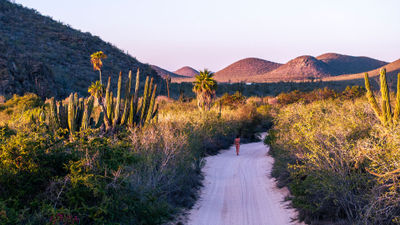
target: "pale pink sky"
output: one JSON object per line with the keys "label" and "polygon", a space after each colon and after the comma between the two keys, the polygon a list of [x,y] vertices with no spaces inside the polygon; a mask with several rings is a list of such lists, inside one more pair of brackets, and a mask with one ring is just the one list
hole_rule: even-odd
{"label": "pale pink sky", "polygon": [[82,31],[94,34],[128,52],[142,62],[156,65],[172,71],[187,65],[199,69],[208,68],[215,72],[237,60],[248,57],[257,57],[272,61],[283,63],[299,55],[318,55],[329,52],[360,56],[367,56],[386,61],[393,61],[400,58],[400,0],[255,0],[203,0],[199,1],[185,0],[115,0],[111,1],[101,0],[71,0],[65,1],[43,0],[16,0],[16,2],[31,8]]}

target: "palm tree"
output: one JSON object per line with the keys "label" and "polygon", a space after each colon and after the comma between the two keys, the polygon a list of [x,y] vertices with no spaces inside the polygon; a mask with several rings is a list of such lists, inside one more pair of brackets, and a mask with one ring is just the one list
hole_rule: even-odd
{"label": "palm tree", "polygon": [[104,89],[103,85],[98,81],[94,82],[96,83],[92,83],[92,85],[88,88],[88,92],[94,97],[97,99],[98,103],[103,111],[105,120],[104,120],[106,128],[107,131],[111,129],[111,120],[107,115],[107,111],[104,105],[103,99]]}
{"label": "palm tree", "polygon": [[206,69],[204,71],[200,71],[200,73],[194,77],[196,79],[193,83],[194,87],[193,88],[193,92],[195,92],[197,100],[198,107],[203,110],[208,109],[206,110],[210,110],[215,94],[217,87],[217,83],[215,79],[213,78],[214,74]]}
{"label": "palm tree", "polygon": [[107,59],[107,55],[106,55],[101,51],[100,51],[93,53],[91,56],[91,60],[90,60],[94,70],[98,70],[99,72],[99,76],[100,84],[102,84],[101,70],[102,64],[103,66],[102,59]]}

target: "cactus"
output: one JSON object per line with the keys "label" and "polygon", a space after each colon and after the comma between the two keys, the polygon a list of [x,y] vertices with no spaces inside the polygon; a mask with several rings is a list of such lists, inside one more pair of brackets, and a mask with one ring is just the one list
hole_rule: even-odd
{"label": "cactus", "polygon": [[134,94],[131,99],[130,104],[130,108],[129,119],[128,123],[132,126],[134,122],[135,119],[136,121],[136,115],[138,107],[137,108],[138,100],[139,86],[140,82],[140,78],[139,69],[137,71],[135,87],[135,91]]}
{"label": "cactus", "polygon": [[364,80],[365,78],[365,86],[367,91],[366,94],[367,98],[371,105],[374,111],[378,117],[379,118],[381,117],[382,113],[375,98],[373,93],[371,89],[369,80],[368,73],[365,73]]}
{"label": "cactus", "polygon": [[50,109],[49,122],[53,127],[57,127],[59,126],[59,122],[57,114],[57,107],[56,102],[54,97],[53,96],[50,100],[49,105]]}
{"label": "cactus", "polygon": [[56,101],[51,97],[49,107],[49,113],[45,113],[47,117],[52,129],[62,128],[64,129],[68,129],[70,132],[72,134],[79,130],[83,130],[87,129],[91,127],[91,115],[93,111],[94,103],[94,98],[90,97],[87,99],[82,98],[78,98],[77,92],[76,94],[71,93],[67,100],[69,104],[63,105],[62,101]]}
{"label": "cactus", "polygon": [[67,111],[67,106],[64,106],[61,100],[60,102],[56,102],[57,106],[57,118],[59,122],[59,126],[64,129],[68,128],[68,124],[67,119],[68,116]]}
{"label": "cactus", "polygon": [[[157,86],[153,84],[153,78],[149,79],[149,77],[146,77],[145,88],[140,106],[139,105],[138,96],[140,80],[140,73],[138,69],[137,74],[135,88],[135,92],[131,94],[132,78],[131,71],[129,72],[128,81],[125,86],[124,101],[121,102],[121,92],[122,77],[120,72],[118,83],[117,96],[114,102],[113,94],[110,90],[111,78],[109,77],[104,100],[101,95],[90,93],[97,98],[103,112],[104,121],[106,126],[106,130],[113,132],[118,125],[141,126],[149,124],[156,117],[158,110],[158,106],[155,101],[156,97]],[[121,110],[121,103],[124,105],[122,113]],[[87,118],[85,117],[82,122],[85,122]],[[100,126],[97,123],[96,127]]]}
{"label": "cactus", "polygon": [[120,71],[119,75],[117,91],[117,97],[115,105],[114,114],[113,122],[113,126],[117,126],[115,125],[119,122],[120,110],[121,94],[121,84],[122,80],[121,73]]}
{"label": "cactus", "polygon": [[145,87],[144,89],[144,93],[142,98],[141,111],[140,121],[143,121],[145,113],[148,103],[148,96],[151,89],[151,88],[153,81],[153,77],[151,80],[149,86],[149,77],[146,77]]}
{"label": "cactus", "polygon": [[138,90],[139,88],[138,83],[139,79],[139,75],[137,75],[137,81],[135,89],[135,94],[131,100],[131,110],[128,121],[130,126],[144,126],[150,123],[154,119],[157,114],[158,110],[158,105],[155,106],[155,104],[157,85],[154,85],[153,89],[153,77],[149,82],[149,77],[146,78],[144,92],[140,107],[138,107]]}
{"label": "cactus", "polygon": [[[132,76],[131,71],[129,71],[128,80],[128,82],[126,84],[125,91],[124,108],[123,114],[121,120],[121,124],[125,124],[127,121],[129,112],[130,102],[131,94],[130,92],[131,88]],[[139,70],[138,68],[138,72],[139,74]]]}
{"label": "cactus", "polygon": [[[42,114],[48,117],[49,124],[51,122],[53,128],[67,128],[71,135],[80,130],[85,130],[91,128],[98,128],[105,124],[107,131],[113,131],[117,125],[125,125],[141,127],[151,123],[153,119],[157,118],[158,108],[156,101],[157,86],[154,82],[153,78],[146,77],[145,86],[142,100],[139,102],[140,73],[138,69],[136,77],[135,91],[131,93],[132,79],[131,72],[129,72],[128,81],[125,88],[124,102],[121,99],[122,76],[120,72],[118,83],[117,95],[115,101],[113,98],[113,92],[110,91],[111,79],[109,76],[105,97],[103,99],[103,89],[99,90],[100,94],[91,96],[87,99],[79,98],[77,93],[71,93],[67,100],[68,104],[63,105],[62,101],[55,101],[54,98],[50,99],[49,109],[49,113],[45,112]],[[93,119],[92,114],[94,106],[94,99],[96,97],[102,110],[96,122]],[[125,105],[121,111],[121,104]]]}
{"label": "cactus", "polygon": [[76,113],[75,110],[76,107],[75,106],[74,95],[71,93],[69,97],[68,104],[68,126],[71,133],[74,133],[76,131],[75,114]]}
{"label": "cactus", "polygon": [[381,105],[382,111],[382,115],[384,123],[385,124],[392,120],[392,115],[390,103],[390,95],[386,79],[386,70],[384,69],[383,68],[380,72],[380,83],[381,87],[382,103],[382,107]]}
{"label": "cactus", "polygon": [[150,102],[146,117],[145,123],[149,124],[152,118],[152,114],[154,109],[155,103],[155,98],[157,86],[158,85],[154,85],[153,91],[150,99]]}
{"label": "cactus", "polygon": [[395,105],[396,103],[395,107],[393,118],[394,121],[398,121],[399,120],[400,112],[400,90],[399,92],[400,88],[400,73],[398,73],[397,78],[397,91]]}
{"label": "cactus", "polygon": [[386,69],[381,69],[380,74],[380,89],[382,98],[381,103],[381,108],[379,108],[378,104],[375,98],[370,86],[368,74],[366,72],[364,77],[365,79],[365,86],[367,91],[366,95],[375,113],[381,122],[385,126],[391,126],[397,123],[399,119],[400,107],[400,73],[398,74],[397,89],[396,101],[395,108],[394,112],[392,112],[390,100],[390,95],[386,78]]}
{"label": "cactus", "polygon": [[81,125],[80,128],[81,130],[85,130],[89,128],[90,126],[90,122],[91,114],[93,110],[94,100],[92,96],[90,96],[87,100],[85,104],[84,103],[84,108]]}

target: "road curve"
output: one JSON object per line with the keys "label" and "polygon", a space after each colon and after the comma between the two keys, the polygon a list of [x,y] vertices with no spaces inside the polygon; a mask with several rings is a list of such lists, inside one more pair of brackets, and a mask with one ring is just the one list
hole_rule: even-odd
{"label": "road curve", "polygon": [[206,158],[206,164],[203,170],[205,175],[204,186],[201,192],[199,201],[197,203],[189,213],[188,220],[188,224],[193,225],[275,225],[300,224],[296,222],[292,222],[296,216],[296,212],[292,209],[287,209],[287,203],[283,202],[285,196],[288,194],[287,189],[278,189],[273,178],[270,177],[273,161],[272,157],[267,155],[269,148],[261,142],[246,144],[241,145],[240,155],[236,156],[234,147],[233,146],[228,150],[221,151],[219,155],[211,156]]}

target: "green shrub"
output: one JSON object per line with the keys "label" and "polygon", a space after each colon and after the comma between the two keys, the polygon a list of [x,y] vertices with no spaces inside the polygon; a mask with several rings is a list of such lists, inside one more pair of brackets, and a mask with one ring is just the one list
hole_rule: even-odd
{"label": "green shrub", "polygon": [[280,186],[288,185],[293,196],[293,205],[300,210],[300,217],[308,223],[323,221],[351,224],[395,224],[400,215],[399,205],[400,199],[399,191],[398,168],[400,157],[398,150],[400,146],[398,127],[392,130],[384,128],[377,119],[365,98],[345,100],[340,99],[317,101],[310,104],[296,103],[281,108],[274,119],[274,128],[265,142],[271,145],[271,153],[275,159],[273,175],[278,178]]}
{"label": "green shrub", "polygon": [[365,91],[363,87],[355,85],[357,86],[347,86],[345,90],[341,93],[327,87],[313,90],[308,92],[302,92],[298,90],[293,91],[288,93],[282,93],[277,96],[278,102],[283,105],[286,105],[298,102],[310,103],[319,100],[334,99],[339,97],[345,100],[358,98],[364,95]]}
{"label": "green shrub", "polygon": [[242,93],[238,91],[235,92],[235,93],[231,95],[227,93],[224,94],[220,99],[221,103],[222,101],[223,106],[238,107],[238,105],[243,104],[246,102],[246,97],[242,95]]}

